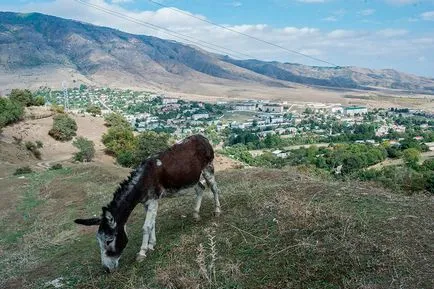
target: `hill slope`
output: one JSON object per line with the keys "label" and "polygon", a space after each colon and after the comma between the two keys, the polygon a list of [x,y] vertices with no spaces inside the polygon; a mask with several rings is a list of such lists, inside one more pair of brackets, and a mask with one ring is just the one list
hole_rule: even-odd
{"label": "hill slope", "polygon": [[[103,272],[95,238],[95,228],[79,227],[72,222],[73,218],[100,214],[101,206],[109,202],[118,182],[127,174],[127,170],[99,164],[85,164],[54,171],[48,171],[27,175],[25,179],[11,177],[1,181],[11,185],[6,193],[20,194],[9,207],[2,209],[0,245],[0,288],[52,288],[46,283],[56,280],[66,288],[322,288],[433,288],[434,222],[432,213],[434,206],[432,199],[426,196],[400,196],[368,185],[323,180],[292,169],[278,170],[250,169],[219,172],[216,177],[222,190],[222,216],[217,219],[212,216],[212,202],[210,194],[204,197],[201,221],[196,222],[191,218],[193,194],[161,200],[157,222],[157,248],[143,263],[135,263],[135,256],[140,247],[144,212],[141,207],[134,211],[128,225],[130,240],[121,260],[120,270],[110,275]],[[201,271],[197,259],[210,266],[210,239],[217,255],[214,263],[215,275]]]}
{"label": "hill slope", "polygon": [[[23,14],[0,12],[0,74],[5,80],[19,83],[19,79],[30,79],[43,85],[72,78],[77,81],[122,87],[144,86],[187,91],[189,86],[196,85],[198,90],[206,90],[198,84],[221,85],[247,85],[252,84],[271,87],[289,87],[296,83],[337,88],[365,89],[376,87],[411,90],[425,93],[434,91],[434,80],[402,73],[392,70],[374,70],[351,67],[334,68],[306,66],[302,65],[254,60],[237,60],[227,57],[210,53],[200,49],[176,42],[143,35],[133,35],[116,30],[84,23],[36,13]],[[18,76],[12,80],[11,75]]]}

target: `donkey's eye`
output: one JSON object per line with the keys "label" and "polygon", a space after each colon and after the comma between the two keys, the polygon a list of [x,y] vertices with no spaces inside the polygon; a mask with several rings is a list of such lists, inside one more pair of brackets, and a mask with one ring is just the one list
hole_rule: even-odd
{"label": "donkey's eye", "polygon": [[112,238],[111,240],[107,240],[106,243],[107,246],[111,244],[110,243],[114,240]]}

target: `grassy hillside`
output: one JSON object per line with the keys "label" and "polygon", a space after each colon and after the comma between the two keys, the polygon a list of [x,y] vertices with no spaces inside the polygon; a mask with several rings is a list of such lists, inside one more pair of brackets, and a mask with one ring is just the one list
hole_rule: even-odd
{"label": "grassy hillside", "polygon": [[321,179],[293,169],[276,170],[254,169],[219,171],[217,178],[223,193],[222,200],[223,215],[217,219],[212,216],[212,203],[210,195],[203,201],[202,220],[196,223],[191,217],[193,194],[161,200],[157,222],[157,248],[143,263],[135,263],[135,256],[141,244],[141,229],[144,214],[141,207],[136,208],[129,223],[128,230],[130,241],[121,260],[120,270],[110,275],[104,273],[100,265],[99,252],[95,238],[95,228],[79,227],[72,222],[74,218],[100,214],[100,207],[110,200],[116,185],[129,172],[125,169],[94,164],[89,164],[31,174],[22,179],[12,176],[0,180],[3,186],[7,182],[9,190],[2,192],[2,199],[15,200],[1,207],[0,236],[0,288],[54,288],[46,282],[56,280],[66,288],[434,288],[434,204],[431,196],[404,196],[374,188],[366,184],[338,182]]}

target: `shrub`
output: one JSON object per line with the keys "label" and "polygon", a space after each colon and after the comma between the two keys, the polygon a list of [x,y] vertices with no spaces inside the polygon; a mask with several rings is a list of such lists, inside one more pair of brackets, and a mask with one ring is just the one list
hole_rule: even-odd
{"label": "shrub", "polygon": [[50,167],[50,170],[58,170],[63,168],[62,164],[58,163],[59,164],[55,164]]}
{"label": "shrub", "polygon": [[74,154],[74,160],[81,162],[86,161],[86,162],[90,162],[93,158],[95,154],[95,149],[93,141],[87,139],[83,137],[77,137],[73,142],[74,146],[79,149],[79,152],[78,152]]}
{"label": "shrub", "polygon": [[157,133],[153,131],[147,131],[140,134],[137,139],[137,147],[135,156],[136,160],[136,164],[139,164],[143,160],[154,154],[155,154],[169,147],[169,135],[165,133]]}
{"label": "shrub", "polygon": [[43,106],[45,103],[45,98],[42,96],[38,96],[34,98],[33,103],[34,106]]}
{"label": "shrub", "polygon": [[50,109],[52,111],[56,113],[61,113],[62,115],[65,111],[64,112],[64,107],[60,105],[53,104]]}
{"label": "shrub", "polygon": [[131,124],[121,115],[116,113],[110,113],[105,116],[106,126],[111,127],[115,127],[117,126],[131,128]]}
{"label": "shrub", "polygon": [[30,151],[37,159],[41,159],[41,153],[39,149],[38,150],[38,145],[30,141],[26,141],[25,144],[26,149]]}
{"label": "shrub", "polygon": [[26,167],[21,167],[17,168],[15,172],[14,171],[14,175],[19,175],[32,173],[33,172],[31,168],[28,166],[24,166]]}
{"label": "shrub", "polygon": [[39,140],[38,140],[34,143],[36,143],[37,148],[43,148],[43,142]]}
{"label": "shrub", "polygon": [[65,114],[62,114],[55,116],[53,122],[53,128],[49,131],[49,135],[53,137],[55,139],[61,141],[68,141],[72,139],[76,134],[77,129],[77,125],[74,119]]}
{"label": "shrub", "polygon": [[418,166],[418,162],[420,161],[420,151],[415,148],[409,148],[403,151],[403,158],[404,162],[408,167],[415,168]]}
{"label": "shrub", "polygon": [[103,144],[105,145],[108,152],[114,154],[116,157],[120,152],[125,151],[135,151],[137,141],[135,137],[131,128],[124,127],[120,126],[115,126],[108,129],[107,133],[103,134],[102,139]]}
{"label": "shrub", "polygon": [[16,122],[22,119],[24,115],[24,108],[22,104],[20,102],[14,101],[8,98],[2,97],[0,95],[0,129],[5,126]]}
{"label": "shrub", "polygon": [[13,101],[17,101],[15,102],[21,103],[22,106],[32,106],[34,101],[32,93],[27,89],[24,90],[20,89],[12,89],[11,94],[10,92],[9,98]]}
{"label": "shrub", "polygon": [[135,153],[132,151],[121,151],[117,154],[116,158],[117,162],[122,166],[127,167],[133,167],[137,162],[135,157]]}
{"label": "shrub", "polygon": [[87,107],[86,112],[90,113],[92,116],[101,115],[102,111],[101,113],[101,109],[100,107],[95,105],[92,105]]}

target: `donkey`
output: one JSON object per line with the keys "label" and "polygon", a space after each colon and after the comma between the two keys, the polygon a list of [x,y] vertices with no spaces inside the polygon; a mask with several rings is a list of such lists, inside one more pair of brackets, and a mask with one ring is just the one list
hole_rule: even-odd
{"label": "donkey", "polygon": [[196,194],[193,217],[198,220],[205,183],[210,187],[213,193],[215,205],[214,213],[217,217],[221,213],[219,198],[220,191],[215,180],[213,163],[214,151],[208,140],[202,135],[193,135],[176,144],[164,151],[143,161],[118,188],[114,194],[113,200],[106,206],[102,208],[102,215],[96,218],[82,219],[75,219],[75,223],[88,226],[99,225],[96,237],[101,251],[101,261],[105,270],[110,273],[118,267],[121,254],[127,244],[126,223],[135,206],[140,202],[144,205],[146,217],[143,227],[143,241],[137,257],[137,261],[142,261],[149,250],[153,250],[156,243],[155,225],[159,199],[176,194],[179,190],[194,186]]}

